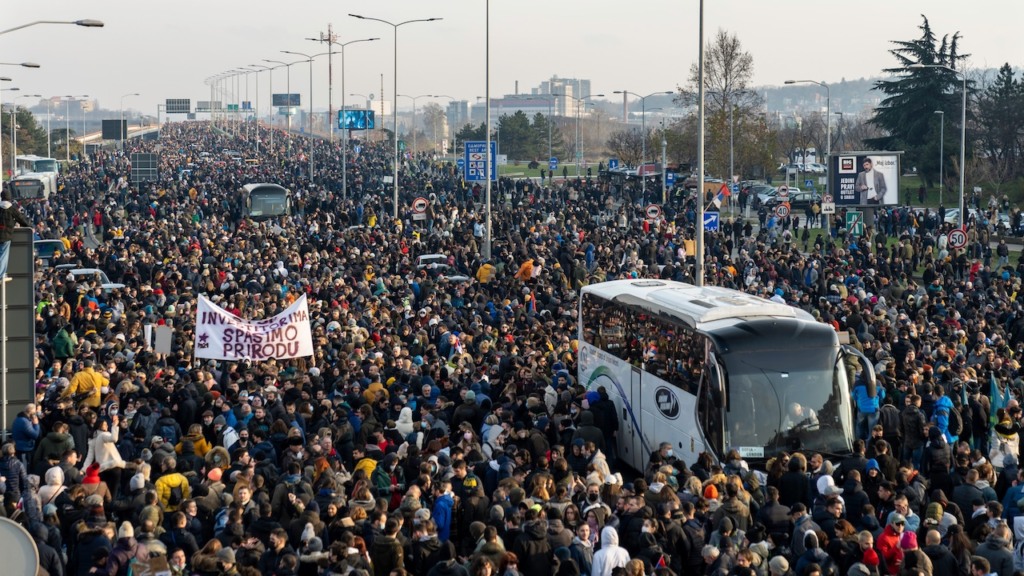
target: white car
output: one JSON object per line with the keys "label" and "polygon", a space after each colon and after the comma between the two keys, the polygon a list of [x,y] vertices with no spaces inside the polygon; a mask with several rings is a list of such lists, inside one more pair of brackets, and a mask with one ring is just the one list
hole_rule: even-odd
{"label": "white car", "polygon": [[121,283],[112,283],[107,275],[102,270],[94,268],[77,268],[69,271],[69,279],[79,282],[83,282],[90,283],[94,282],[102,287],[107,293],[117,289],[122,289],[126,286]]}

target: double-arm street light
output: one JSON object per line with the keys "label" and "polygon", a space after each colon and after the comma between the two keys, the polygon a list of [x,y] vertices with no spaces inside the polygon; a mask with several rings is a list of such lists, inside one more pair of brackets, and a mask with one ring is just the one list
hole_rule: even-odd
{"label": "double-arm street light", "polygon": [[[363,20],[369,20],[378,22],[392,26],[394,33],[394,53],[393,106],[397,108],[398,87],[397,82],[397,70],[398,54],[397,50],[398,28],[404,25],[421,22],[430,22],[442,20],[442,18],[435,17],[422,19],[416,19],[408,20],[396,23],[382,19],[353,14],[348,15],[352,17]],[[397,221],[399,213],[399,186],[398,177],[399,155],[397,127],[397,113],[393,114],[394,161],[393,172],[393,218]]]}
{"label": "double-arm street light", "polygon": [[965,224],[965,213],[966,211],[964,203],[965,187],[965,173],[966,169],[965,162],[966,132],[967,85],[967,80],[966,71],[961,71],[946,65],[938,64],[913,64],[908,67],[913,69],[932,68],[940,68],[951,72],[961,77],[962,83],[962,99],[961,132],[959,178],[959,200],[958,213],[959,225],[962,229]]}
{"label": "double-arm street light", "polygon": [[580,173],[579,169],[583,156],[581,145],[580,124],[580,106],[588,99],[596,97],[604,97],[604,94],[593,94],[579,98],[563,93],[551,93],[551,96],[558,97],[567,97],[573,100],[575,105],[575,133],[576,147],[575,154],[576,176],[579,177]]}
{"label": "double-arm street light", "polygon": [[417,149],[416,120],[416,103],[419,98],[432,98],[435,96],[428,94],[415,96],[399,94],[397,97],[409,98],[413,103],[412,131],[413,139],[413,145],[412,149],[414,154],[416,153]]}
{"label": "double-arm street light", "polygon": [[658,95],[673,95],[674,91],[661,91],[653,92],[645,96],[626,90],[618,90],[613,92],[615,94],[622,94],[623,96],[632,95],[640,99],[642,107],[642,152],[640,168],[642,187],[642,193],[646,193],[646,176],[644,173],[644,165],[646,158],[646,144],[647,140],[646,125],[646,99]]}
{"label": "double-arm street light", "polygon": [[[342,59],[341,72],[342,84],[341,88],[342,96],[342,102],[341,115],[343,119],[345,115],[345,47],[351,44],[363,42],[367,42],[379,40],[379,38],[369,38],[340,42],[336,40],[336,37],[330,30],[327,35],[321,34],[321,38],[306,38],[308,40],[325,43],[329,44],[329,99],[328,119],[330,126],[330,133],[331,141],[333,142],[334,129],[333,108],[333,75],[332,71],[333,63],[333,47],[337,46],[341,48],[341,55]],[[347,129],[342,128],[342,136],[345,140],[347,145]],[[346,155],[343,147],[343,166],[345,165]],[[343,195],[345,192],[345,179],[343,175]]]}
{"label": "double-arm street light", "polygon": [[287,79],[286,90],[288,94],[288,101],[286,106],[288,113],[286,116],[286,128],[289,132],[288,142],[290,147],[291,136],[290,134],[291,126],[290,120],[291,118],[290,93],[291,95],[290,86],[290,66],[304,62],[304,60],[301,60],[289,63],[275,60],[264,59],[261,61],[273,64],[277,64],[286,68],[287,76],[286,74]]}
{"label": "double-arm street light", "polygon": [[311,55],[299,52],[283,50],[282,53],[293,55],[302,56],[306,58],[309,66],[309,111],[308,126],[309,152],[309,178],[311,185],[314,178],[314,144],[313,121],[313,60],[317,57],[329,54],[329,51]]}
{"label": "double-arm street light", "polygon": [[64,24],[75,25],[85,27],[103,27],[104,23],[101,21],[93,19],[81,19],[83,20],[65,21],[59,21],[45,20],[35,21],[0,31],[0,35],[6,34],[15,31],[29,27],[42,24]]}
{"label": "double-arm street light", "polygon": [[798,84],[814,84],[824,88],[826,92],[826,121],[827,135],[826,158],[830,155],[832,150],[831,143],[831,121],[830,98],[830,88],[828,84],[822,81],[808,80],[787,80],[783,83],[787,85]]}

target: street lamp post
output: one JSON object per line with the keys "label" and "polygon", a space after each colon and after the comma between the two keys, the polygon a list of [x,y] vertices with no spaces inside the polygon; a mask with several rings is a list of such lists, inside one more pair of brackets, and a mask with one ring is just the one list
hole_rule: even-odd
{"label": "street lamp post", "polygon": [[[15,155],[11,154],[10,171],[13,177],[16,171],[15,159]],[[11,126],[11,139],[12,149],[16,149],[16,146],[14,142],[14,121],[12,117]],[[9,88],[4,88],[0,89],[0,93],[7,91],[8,92],[13,92],[20,91],[20,87],[11,87]],[[2,115],[2,105],[0,105],[0,115]],[[0,151],[0,158],[2,158],[2,151]],[[6,80],[11,81],[8,77]],[[2,164],[2,160],[0,160],[0,164]]]}
{"label": "street lamp post", "polygon": [[940,68],[952,72],[962,78],[962,100],[961,133],[959,177],[959,212],[958,210],[959,227],[964,229],[965,223],[965,213],[966,211],[964,203],[965,187],[965,175],[966,121],[967,95],[967,80],[966,71],[960,71],[946,65],[936,64],[913,64],[908,67],[915,69],[926,68]]}
{"label": "street lamp post", "polygon": [[12,144],[11,165],[15,166],[15,161],[17,145],[17,129],[16,131],[17,100],[23,98],[38,98],[42,96],[36,94],[26,94],[15,96],[12,100],[11,122],[12,138]]}
{"label": "street lamp post", "polygon": [[[579,98],[563,93],[552,93],[551,97],[568,97],[574,101],[576,121],[575,134],[576,145],[575,146],[575,154],[576,176],[580,177],[579,164],[583,158],[580,135],[580,105],[588,99],[596,97],[604,97],[604,94],[594,94]],[[549,149],[550,147],[550,133],[549,135]]]}
{"label": "street lamp post", "polygon": [[309,154],[309,179],[311,184],[313,183],[314,173],[314,145],[313,122],[313,59],[319,56],[330,54],[327,52],[311,55],[293,51],[282,51],[282,53],[306,57],[309,65],[309,113],[308,124]]}
{"label": "street lamp post", "polygon": [[292,112],[290,104],[290,66],[303,62],[302,60],[289,63],[273,60],[263,59],[263,61],[268,63],[277,64],[286,68],[286,88],[288,101],[286,106],[288,113],[286,116],[286,129],[288,133],[288,146],[290,152],[291,142],[291,112]]}
{"label": "street lamp post", "polygon": [[939,203],[941,208],[943,202],[944,180],[944,111],[940,110],[937,110],[933,113],[940,115],[940,153],[939,157],[940,167]]}
{"label": "street lamp post", "polygon": [[647,140],[646,125],[646,99],[656,95],[671,95],[675,93],[671,91],[662,91],[654,92],[645,96],[626,90],[618,90],[613,92],[614,94],[631,95],[638,97],[642,105],[642,152],[640,168],[642,187],[642,194],[646,194],[646,176],[644,173],[644,166],[646,158],[646,144]]}
{"label": "street lamp post", "polygon": [[784,83],[788,85],[803,83],[815,84],[826,89],[826,112],[827,144],[826,157],[831,154],[831,121],[830,98],[830,86],[826,83],[821,81],[807,80],[786,80]]}
{"label": "street lamp post", "polygon": [[426,97],[430,99],[434,95],[419,95],[415,96],[398,94],[397,97],[403,97],[411,99],[413,103],[412,131],[413,139],[413,153],[415,154],[417,150],[416,119],[416,103],[418,99]]}
{"label": "street lamp post", "polygon": [[140,93],[129,93],[121,96],[120,103],[120,122],[119,126],[121,138],[121,149],[123,154],[124,148],[125,132],[124,109],[124,98],[135,96],[135,97],[140,96]]}
{"label": "street lamp post", "polygon": [[[333,53],[330,49],[335,45],[341,48],[342,65],[341,69],[342,83],[341,91],[342,93],[342,103],[341,114],[344,119],[345,107],[345,47],[351,44],[379,40],[379,38],[370,38],[354,40],[342,43],[337,41],[329,25],[328,35],[321,34],[321,38],[306,38],[309,40],[320,42],[325,42],[329,44],[329,71],[332,69]],[[331,140],[333,143],[334,125],[334,119],[331,117],[333,113],[333,77],[331,72],[329,72],[329,110],[328,114],[330,127]],[[347,129],[342,127],[342,137],[345,138],[347,144]],[[343,148],[343,167],[345,160],[345,151]],[[343,190],[345,186],[345,179],[343,176]]]}
{"label": "street lamp post", "polygon": [[[389,25],[393,28],[394,36],[394,64],[393,105],[397,107],[397,97],[398,93],[397,78],[397,70],[398,54],[397,50],[398,28],[404,25],[420,22],[429,22],[442,20],[442,18],[435,17],[422,19],[414,19],[401,22],[395,23],[382,19],[353,14],[348,15],[352,17],[363,20],[369,20],[378,22]],[[393,174],[393,218],[397,221],[399,213],[399,187],[398,176],[399,156],[397,126],[397,113],[393,115],[393,137],[394,141]]]}

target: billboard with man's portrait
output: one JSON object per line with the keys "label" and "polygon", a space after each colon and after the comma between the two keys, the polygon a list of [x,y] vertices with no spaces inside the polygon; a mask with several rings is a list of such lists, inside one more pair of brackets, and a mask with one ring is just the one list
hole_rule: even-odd
{"label": "billboard with man's portrait", "polygon": [[893,205],[898,204],[899,192],[900,160],[901,152],[849,152],[830,156],[828,186],[829,192],[837,206],[861,206],[865,207]]}

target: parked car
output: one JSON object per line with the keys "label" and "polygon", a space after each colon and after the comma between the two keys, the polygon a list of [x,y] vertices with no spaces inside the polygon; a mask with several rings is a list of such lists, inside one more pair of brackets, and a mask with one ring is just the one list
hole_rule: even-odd
{"label": "parked car", "polygon": [[77,268],[70,270],[69,274],[74,280],[78,282],[95,283],[102,287],[105,292],[110,292],[117,289],[121,289],[126,286],[121,283],[112,283],[106,273],[99,269],[95,268]]}
{"label": "parked car", "polygon": [[[813,191],[805,191],[795,190],[791,188],[788,198],[791,208],[795,209],[800,208],[805,208],[816,202],[820,202],[821,198],[820,195]],[[777,194],[767,200],[764,204],[768,207],[772,207],[781,202],[781,200]]]}

